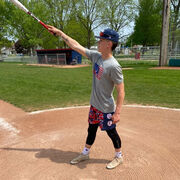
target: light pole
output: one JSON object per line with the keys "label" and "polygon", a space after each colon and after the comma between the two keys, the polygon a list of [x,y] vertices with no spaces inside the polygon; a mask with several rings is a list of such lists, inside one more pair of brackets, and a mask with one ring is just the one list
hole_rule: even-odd
{"label": "light pole", "polygon": [[169,24],[170,8],[170,0],[163,0],[163,12],[162,29],[161,42],[160,49],[160,53],[159,66],[162,66],[167,65],[168,55],[168,40]]}

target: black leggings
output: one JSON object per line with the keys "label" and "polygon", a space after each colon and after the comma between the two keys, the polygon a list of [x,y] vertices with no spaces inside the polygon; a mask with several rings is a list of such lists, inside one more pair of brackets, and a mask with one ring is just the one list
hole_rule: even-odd
{"label": "black leggings", "polygon": [[[86,144],[91,145],[94,143],[96,137],[96,133],[98,128],[98,124],[89,124],[88,131],[88,135],[86,140]],[[117,149],[121,148],[121,140],[116,130],[116,128],[112,128],[114,129],[108,130],[106,131],[108,135],[111,139],[113,143],[115,149]]]}

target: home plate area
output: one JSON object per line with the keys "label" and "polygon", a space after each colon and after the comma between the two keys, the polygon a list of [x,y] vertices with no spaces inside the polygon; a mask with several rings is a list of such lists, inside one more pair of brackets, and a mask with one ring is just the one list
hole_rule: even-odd
{"label": "home plate area", "polygon": [[114,158],[114,149],[111,141],[105,132],[98,130],[95,142],[91,149],[90,155],[90,159],[73,166],[69,162],[81,152],[84,147],[87,133],[89,107],[81,107],[60,109],[56,109],[48,111],[42,111],[35,113],[26,113],[10,104],[0,101],[0,179],[3,180],[108,180],[112,179],[119,180],[142,180],[146,179],[151,180],[180,180],[180,130],[180,110],[176,109],[171,109],[165,108],[124,105],[122,110],[120,122],[117,125],[117,129],[120,135],[122,142],[122,150],[124,158],[124,163],[113,170],[106,170],[106,164]]}

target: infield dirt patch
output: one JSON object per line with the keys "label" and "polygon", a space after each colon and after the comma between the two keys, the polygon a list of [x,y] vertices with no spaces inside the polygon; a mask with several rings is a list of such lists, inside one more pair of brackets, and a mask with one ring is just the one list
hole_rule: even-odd
{"label": "infield dirt patch", "polygon": [[[77,165],[70,165],[70,160],[79,154],[83,149],[87,133],[87,129],[88,125],[87,120],[89,108],[87,107],[68,108],[63,110],[56,110],[47,112],[43,112],[35,114],[26,113],[19,109],[0,100],[0,117],[2,119],[0,126],[0,179],[5,180],[47,180],[51,179],[56,180],[107,180],[111,179],[118,180],[142,180],[146,179],[151,180],[176,180],[180,179],[180,130],[180,110],[176,110],[152,108],[147,108],[123,106],[120,123],[117,124],[117,128],[122,140],[122,149],[124,157],[124,163],[113,170],[106,170],[106,165],[114,156],[114,152],[112,143],[105,132],[98,130],[96,140],[91,150],[90,156],[90,160],[82,162]],[[3,126],[3,123],[7,123],[18,131],[15,133]]]}
{"label": "infield dirt patch", "polygon": [[[45,67],[49,67],[64,68],[71,68],[69,69],[74,68],[78,68],[92,66],[88,64],[84,64],[70,65],[57,65],[43,64],[26,64],[29,66],[34,66]],[[134,68],[121,68],[124,70],[129,70]]]}
{"label": "infield dirt patch", "polygon": [[44,64],[26,64],[29,66],[35,66],[48,67],[64,68],[73,68],[86,67],[90,66],[91,65],[87,64],[82,65],[84,64],[70,65],[58,65]]}
{"label": "infield dirt patch", "polygon": [[154,67],[149,69],[160,69],[173,70],[180,70],[180,67]]}

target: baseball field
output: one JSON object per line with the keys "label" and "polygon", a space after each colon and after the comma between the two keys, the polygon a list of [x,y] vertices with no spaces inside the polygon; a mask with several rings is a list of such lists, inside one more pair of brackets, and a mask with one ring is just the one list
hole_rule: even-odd
{"label": "baseball field", "polygon": [[[82,105],[89,105],[89,102],[91,90],[92,69],[91,65],[87,67],[77,68],[60,68],[32,66],[29,66],[25,64],[15,63],[0,63],[0,99],[10,103],[24,110],[29,112],[42,109],[47,109],[59,107],[64,107]],[[123,72],[125,81],[125,89],[126,93],[125,104],[133,104],[152,105],[175,108],[180,108],[180,83],[179,78],[180,70],[163,70],[151,69],[157,67],[158,61],[119,61],[123,68]]]}
{"label": "baseball field", "polygon": [[[88,124],[87,121],[89,106],[89,102],[91,90],[92,66],[72,68],[42,67],[29,65],[20,63],[10,63],[4,62],[0,63],[0,173],[0,179],[5,180],[72,180],[107,180],[111,179],[120,180],[142,180],[146,179],[153,180],[176,180],[180,179],[180,85],[180,69],[156,69],[158,61],[119,61],[122,66],[125,80],[125,89],[126,95],[124,104],[121,115],[121,121],[117,124],[117,128],[122,140],[122,148],[124,159],[124,163],[115,169],[110,171],[105,168],[107,163],[114,157],[113,145],[105,133],[98,130],[96,141],[91,151],[90,160],[81,163],[77,165],[69,165],[70,160],[79,154],[83,149],[86,137]],[[116,91],[114,95],[116,98]]]}

